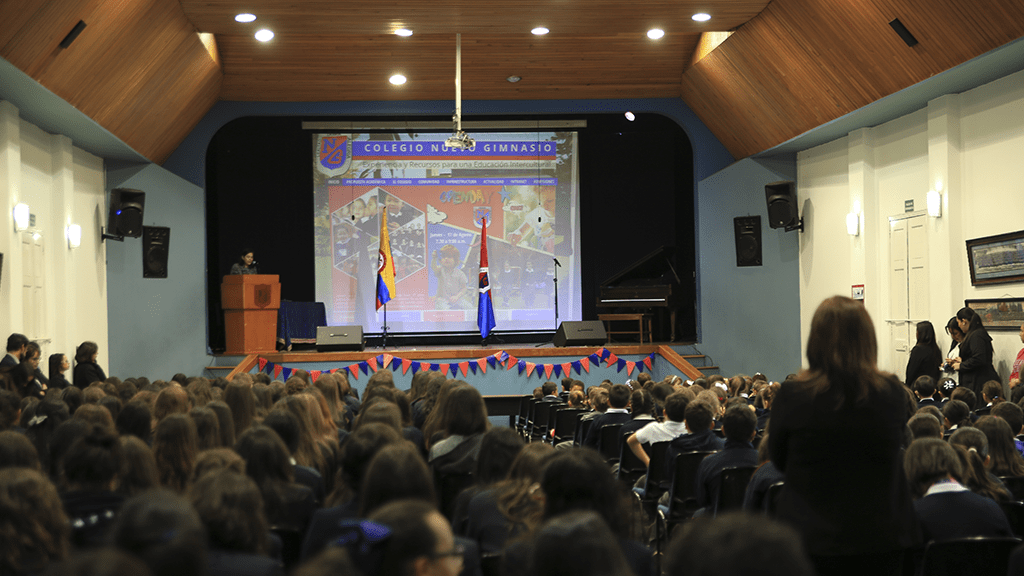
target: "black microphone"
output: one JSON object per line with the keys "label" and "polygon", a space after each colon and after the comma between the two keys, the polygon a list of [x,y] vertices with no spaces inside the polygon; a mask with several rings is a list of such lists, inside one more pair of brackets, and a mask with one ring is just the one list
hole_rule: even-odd
{"label": "black microphone", "polygon": [[561,267],[561,265],[557,259],[553,257],[553,260],[556,267]]}

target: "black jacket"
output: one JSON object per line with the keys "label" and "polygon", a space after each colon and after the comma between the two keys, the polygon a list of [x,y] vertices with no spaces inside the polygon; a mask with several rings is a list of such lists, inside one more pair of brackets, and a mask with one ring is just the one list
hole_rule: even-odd
{"label": "black jacket", "polygon": [[980,403],[981,400],[981,390],[985,383],[991,380],[1001,381],[992,364],[993,354],[992,338],[984,328],[976,328],[968,333],[960,346],[961,363],[959,373],[959,386],[966,386],[974,391]]}
{"label": "black jacket", "polygon": [[78,363],[74,368],[73,377],[73,383],[75,387],[82,389],[86,388],[93,382],[106,380],[106,376],[102,368],[97,364],[93,362]]}

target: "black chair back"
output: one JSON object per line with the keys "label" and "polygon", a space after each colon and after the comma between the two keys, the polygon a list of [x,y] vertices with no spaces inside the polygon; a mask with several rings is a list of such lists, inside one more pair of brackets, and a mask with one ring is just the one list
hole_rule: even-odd
{"label": "black chair back", "polygon": [[1010,491],[1014,500],[1019,501],[1024,501],[1024,477],[1005,476],[1001,476],[1000,479]]}
{"label": "black chair back", "polygon": [[279,537],[282,543],[281,556],[282,562],[285,569],[285,574],[300,563],[301,552],[304,535],[304,531],[280,526],[271,526],[270,531]]}
{"label": "black chair back", "polygon": [[580,415],[585,411],[578,408],[569,408],[559,407],[555,412],[555,418],[554,429],[555,433],[553,441],[555,444],[565,441],[571,441],[574,435]]}
{"label": "black chair back", "polygon": [[1012,502],[1000,502],[999,504],[1005,515],[1014,533],[1018,537],[1024,537],[1024,502],[1016,501]]}
{"label": "black chair back", "polygon": [[647,469],[647,475],[644,490],[644,500],[647,501],[655,500],[668,489],[670,482],[665,461],[667,449],[672,441],[656,442],[649,446],[646,451],[650,459]]}
{"label": "black chair back", "polygon": [[582,415],[576,428],[576,432],[574,436],[574,445],[581,446],[593,423],[594,418],[582,419]]}
{"label": "black chair back", "polygon": [[559,405],[551,402],[538,402],[534,408],[533,428],[530,435],[531,439],[537,439],[542,438],[546,435],[550,409],[554,406]]}
{"label": "black chair back", "polygon": [[931,542],[926,547],[920,573],[930,576],[982,576],[1007,574],[1009,557],[1014,548],[1022,541],[1018,538],[993,538],[978,537],[938,542]]}
{"label": "black chair back", "polygon": [[618,462],[620,453],[621,432],[622,424],[608,424],[601,427],[599,441],[601,454],[609,464]]}
{"label": "black chair back", "polygon": [[521,435],[525,429],[529,416],[530,402],[533,398],[532,395],[523,395],[520,401],[519,410],[516,426],[517,431],[519,431]]}
{"label": "black chair back", "polygon": [[619,458],[619,466],[617,474],[617,479],[632,485],[646,472],[646,468],[642,462],[633,452],[627,443],[628,436],[632,433],[627,433],[622,435],[620,439]]}
{"label": "black chair back", "polygon": [[716,515],[729,511],[742,509],[747,487],[756,467],[751,466],[747,467],[732,467],[723,469],[721,473]]}
{"label": "black chair back", "polygon": [[697,489],[697,471],[703,459],[715,451],[695,451],[682,453],[676,456],[674,463],[670,489],[669,520],[673,520],[688,517],[697,509],[696,503]]}
{"label": "black chair back", "polygon": [[501,568],[502,554],[500,553],[490,553],[482,554],[480,558],[481,570],[482,576],[501,576],[502,574]]}
{"label": "black chair back", "polygon": [[764,510],[769,517],[775,517],[777,513],[778,504],[785,482],[777,482],[769,487],[767,491],[763,502]]}
{"label": "black chair back", "polygon": [[473,484],[473,477],[472,473],[440,473],[434,472],[435,486],[439,502],[439,509],[446,518],[451,521],[454,510],[456,498],[461,491]]}

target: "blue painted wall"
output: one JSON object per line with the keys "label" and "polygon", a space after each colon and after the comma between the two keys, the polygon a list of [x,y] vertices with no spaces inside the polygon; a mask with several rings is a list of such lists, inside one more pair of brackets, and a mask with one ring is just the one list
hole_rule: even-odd
{"label": "blue painted wall", "polygon": [[[720,373],[728,375],[761,372],[773,380],[783,380],[788,373],[799,371],[801,363],[799,282],[799,233],[769,228],[764,185],[774,181],[795,180],[796,165],[795,158],[770,161],[742,160],[698,182],[698,244],[699,310],[698,315],[699,349],[721,367]],[[762,228],[762,267],[737,267],[733,219],[737,217],[760,215]]]}
{"label": "blue painted wall", "polygon": [[167,380],[178,372],[194,375],[200,374],[209,361],[206,344],[205,206],[203,189],[153,164],[123,165],[107,162],[106,176],[108,189],[123,187],[145,191],[144,225],[171,228],[167,279],[143,278],[141,238],[127,238],[122,242],[106,240],[109,338],[110,344],[108,373],[119,377],[142,376]]}
{"label": "blue painted wall", "polygon": [[[172,227],[168,280],[141,279],[141,241],[134,239],[108,247],[108,282],[110,297],[111,374],[142,374],[167,378],[177,371],[198,375],[212,360],[206,353],[205,235],[204,190],[206,148],[219,127],[238,117],[260,115],[389,115],[398,118],[416,115],[450,115],[451,101],[430,102],[355,102],[293,103],[220,102],[211,109],[163,166],[110,167],[107,187],[132,187],[147,191],[146,224]],[[569,114],[631,111],[659,113],[675,120],[688,135],[693,146],[698,236],[698,330],[703,348],[709,348],[726,373],[759,369],[772,377],[799,361],[799,346],[778,358],[776,336],[799,333],[799,312],[796,239],[770,230],[765,233],[765,267],[755,270],[736,269],[732,237],[732,216],[761,213],[766,223],[763,183],[785,178],[750,159],[730,166],[734,159],[684,103],[677,99],[637,99],[633,100],[533,101],[465,101],[466,116],[506,114]],[[527,393],[542,379],[521,380],[514,371],[500,378],[487,378],[479,383],[485,394]],[[623,379],[622,375],[610,369],[599,378]],[[656,378],[665,377],[664,364],[653,371]]]}

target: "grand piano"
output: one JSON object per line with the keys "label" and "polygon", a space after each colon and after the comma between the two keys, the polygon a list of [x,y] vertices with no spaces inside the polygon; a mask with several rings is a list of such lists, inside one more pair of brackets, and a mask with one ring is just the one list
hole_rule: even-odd
{"label": "grand piano", "polygon": [[682,284],[673,264],[675,260],[675,248],[668,246],[662,246],[602,283],[599,288],[596,307],[607,309],[615,309],[621,312],[657,311],[660,326],[664,326],[664,316],[668,315],[672,342],[676,340],[677,314],[682,293]]}

